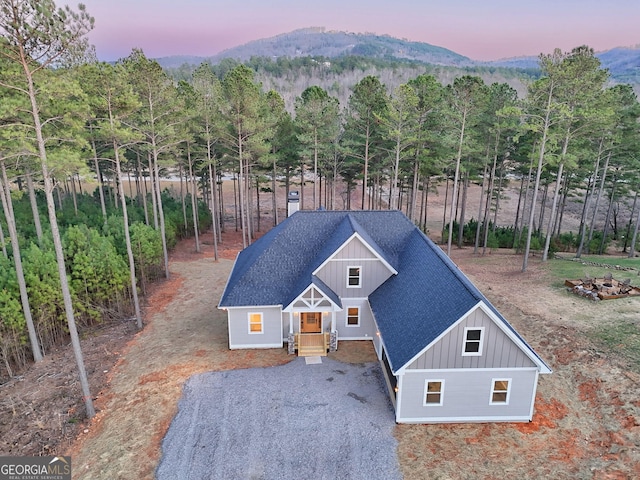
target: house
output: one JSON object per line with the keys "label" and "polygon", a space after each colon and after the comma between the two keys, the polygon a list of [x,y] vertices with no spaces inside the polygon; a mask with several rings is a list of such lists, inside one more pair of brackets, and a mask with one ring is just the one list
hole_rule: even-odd
{"label": "house", "polygon": [[415,423],[528,421],[532,419],[538,375],[552,372],[548,366],[444,253],[400,211],[297,211],[238,255],[219,304],[228,314],[229,348],[235,349],[288,347],[290,353],[323,355],[350,340],[371,340],[381,365],[398,423]]}

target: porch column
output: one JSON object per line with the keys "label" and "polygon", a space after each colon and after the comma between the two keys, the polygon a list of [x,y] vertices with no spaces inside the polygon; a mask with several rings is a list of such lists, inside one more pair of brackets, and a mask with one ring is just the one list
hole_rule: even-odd
{"label": "porch column", "polygon": [[329,349],[332,353],[333,352],[337,351],[337,345],[338,341],[336,327],[336,314],[335,310],[332,310],[331,323],[331,329],[330,336]]}
{"label": "porch column", "polygon": [[289,312],[289,320],[290,318],[289,327],[289,332],[287,340],[288,346],[287,345],[288,353],[292,355],[295,354],[295,338],[293,324],[293,319],[294,317],[293,312]]}

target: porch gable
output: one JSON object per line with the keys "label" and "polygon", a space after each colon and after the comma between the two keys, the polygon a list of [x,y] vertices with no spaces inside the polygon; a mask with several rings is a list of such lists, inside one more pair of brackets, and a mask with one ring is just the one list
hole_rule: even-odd
{"label": "porch gable", "polygon": [[316,283],[312,283],[305,289],[283,309],[284,312],[307,311],[316,311],[325,312],[342,311],[340,299],[336,296],[325,293]]}

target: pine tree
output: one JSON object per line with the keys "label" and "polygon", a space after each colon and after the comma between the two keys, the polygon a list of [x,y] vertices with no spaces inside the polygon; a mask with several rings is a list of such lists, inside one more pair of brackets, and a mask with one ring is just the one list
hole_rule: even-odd
{"label": "pine tree", "polygon": [[139,329],[143,328],[141,310],[137,290],[137,282],[135,272],[135,266],[130,237],[128,215],[128,209],[122,180],[121,165],[123,156],[121,152],[125,147],[141,140],[141,136],[136,134],[126,123],[129,116],[141,106],[127,81],[126,72],[122,64],[113,65],[102,63],[85,67],[83,84],[89,98],[93,113],[95,131],[98,139],[106,143],[113,150],[113,161],[115,165],[115,174],[119,192],[123,217],[125,241],[130,273],[130,286],[133,299],[137,325]]}
{"label": "pine tree", "polygon": [[[53,238],[67,321],[79,372],[87,416],[91,418],[95,413],[76,326],[71,295],[69,288],[61,239],[56,216],[50,163],[44,130],[42,114],[45,100],[41,96],[44,90],[48,94],[54,93],[51,84],[44,84],[47,80],[47,68],[61,64],[82,45],[84,35],[93,27],[93,18],[89,16],[81,4],[77,13],[69,8],[57,9],[52,0],[0,0],[0,28],[4,45],[0,52],[8,61],[20,67],[22,71],[21,78],[2,79],[2,87],[24,92],[29,102],[30,125],[35,135],[34,147],[41,164],[51,231]],[[64,110],[64,100],[60,99],[56,107]],[[57,82],[56,87],[62,86]]]}

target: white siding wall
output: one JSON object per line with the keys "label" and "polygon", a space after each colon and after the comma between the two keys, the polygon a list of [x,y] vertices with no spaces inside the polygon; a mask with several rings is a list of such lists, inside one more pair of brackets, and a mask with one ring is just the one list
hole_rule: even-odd
{"label": "white siding wall", "polygon": [[[228,309],[229,345],[229,349],[252,348],[278,348],[283,346],[283,327],[282,323],[283,315],[279,306],[270,306],[268,307],[250,307],[232,308]],[[263,333],[249,333],[249,328],[248,323],[249,313],[263,313]]]}
{"label": "white siding wall", "polygon": [[[408,371],[402,376],[401,389],[398,397],[397,422],[405,423],[508,421],[529,421],[537,379],[537,370],[532,368],[519,370],[499,369],[480,369],[449,371]],[[424,396],[425,380],[444,380],[442,406],[423,406]],[[490,405],[492,379],[510,379],[509,405]]]}
{"label": "white siding wall", "polygon": [[[531,367],[535,366],[534,362],[505,334],[485,312],[478,308],[428,350],[414,361],[408,368],[413,369],[466,368],[498,368]],[[482,351],[482,356],[462,356],[465,327],[484,327]]]}

